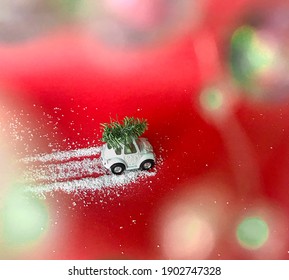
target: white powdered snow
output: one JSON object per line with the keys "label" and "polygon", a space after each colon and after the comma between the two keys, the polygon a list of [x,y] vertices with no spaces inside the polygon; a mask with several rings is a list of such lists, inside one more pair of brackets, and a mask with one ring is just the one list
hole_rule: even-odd
{"label": "white powdered snow", "polygon": [[58,182],[47,184],[28,186],[26,186],[25,190],[40,195],[44,195],[50,192],[59,191],[63,191],[67,193],[76,192],[84,190],[99,190],[105,187],[120,187],[131,183],[138,182],[136,181],[144,178],[154,176],[157,172],[137,171],[128,171],[121,175],[103,175],[96,178],[86,178],[77,180],[73,180],[64,182]]}
{"label": "white powdered snow", "polygon": [[44,163],[54,161],[63,161],[70,160],[74,158],[87,157],[97,155],[99,154],[101,150],[101,146],[95,146],[97,147],[92,147],[73,150],[63,151],[58,151],[53,153],[45,154],[40,154],[33,156],[31,156],[20,159],[20,162],[27,163],[25,164],[32,162],[40,162]]}
{"label": "white powdered snow", "polygon": [[34,165],[28,166],[23,175],[25,182],[31,182],[35,183],[44,181],[53,182],[66,179],[72,179],[94,175],[98,175],[103,174],[106,172],[99,158],[91,159],[92,158],[88,158],[81,160],[76,160],[63,163],[44,164],[37,166]]}
{"label": "white powdered snow", "polygon": [[[86,143],[92,147],[30,155],[34,151],[39,151],[39,147],[33,146],[38,140],[40,144],[42,138],[47,140],[50,148],[57,149],[61,147],[56,140],[61,132],[58,125],[64,116],[59,107],[54,108],[54,113],[48,113],[44,111],[42,115],[35,121],[33,111],[39,109],[35,104],[32,109],[17,111],[11,111],[5,107],[3,108],[6,112],[4,121],[0,122],[3,133],[13,139],[13,145],[23,147],[23,152],[29,155],[19,160],[20,166],[23,172],[21,182],[25,190],[37,194],[46,196],[56,191],[62,191],[68,193],[76,193],[83,190],[98,190],[122,187],[123,188],[132,183],[137,183],[156,174],[156,169],[147,172],[141,171],[128,171],[119,176],[110,174],[102,165],[99,157],[102,146],[93,144],[95,140],[87,139]],[[82,127],[81,124],[76,125],[72,120],[68,127],[74,131],[81,131]],[[76,112],[77,116],[80,112],[80,105],[76,104],[71,108],[71,112]],[[76,147],[77,142],[71,143],[69,138],[63,140],[67,145],[67,147]],[[94,121],[93,115],[91,118],[93,125]],[[81,112],[87,110],[86,106]]]}

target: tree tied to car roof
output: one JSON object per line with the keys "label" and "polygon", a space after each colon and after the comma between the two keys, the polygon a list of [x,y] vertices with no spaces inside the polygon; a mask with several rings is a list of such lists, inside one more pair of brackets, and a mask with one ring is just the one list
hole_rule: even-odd
{"label": "tree tied to car roof", "polygon": [[102,123],[101,125],[103,132],[102,137],[102,141],[107,143],[109,147],[111,147],[114,149],[120,148],[123,145],[127,145],[131,144],[133,140],[138,138],[144,133],[148,126],[147,120],[131,117],[125,117],[121,123],[117,120],[113,120],[109,123]]}

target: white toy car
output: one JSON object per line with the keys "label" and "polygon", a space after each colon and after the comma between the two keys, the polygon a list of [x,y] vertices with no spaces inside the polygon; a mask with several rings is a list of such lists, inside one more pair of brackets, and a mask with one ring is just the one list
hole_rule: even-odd
{"label": "white toy car", "polygon": [[147,170],[151,169],[155,164],[155,155],[153,149],[151,145],[146,138],[139,138],[132,141],[132,143],[128,145],[122,145],[119,149],[114,149],[106,144],[103,145],[101,153],[101,159],[103,164],[106,168],[111,170],[112,173],[118,175],[122,174],[126,170],[132,170],[136,169]]}

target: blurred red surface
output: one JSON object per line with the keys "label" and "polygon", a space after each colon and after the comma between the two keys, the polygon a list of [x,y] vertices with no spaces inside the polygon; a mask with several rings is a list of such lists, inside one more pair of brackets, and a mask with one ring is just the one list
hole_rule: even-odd
{"label": "blurred red surface", "polygon": [[[65,150],[101,144],[100,123],[109,121],[110,117],[133,116],[147,118],[150,127],[146,133],[156,152],[157,157],[162,157],[164,163],[157,167],[157,175],[119,189],[105,189],[98,191],[88,191],[84,194],[69,194],[59,191],[46,198],[45,203],[50,211],[49,230],[33,250],[18,251],[2,256],[6,258],[74,259],[154,259],[171,258],[163,252],[162,233],[165,229],[162,223],[168,209],[184,195],[195,197],[195,189],[209,180],[213,195],[217,191],[223,197],[220,224],[213,248],[205,257],[212,259],[271,258],[288,259],[288,240],[284,237],[284,246],[273,255],[242,250],[233,242],[235,223],[250,208],[259,207],[259,202],[275,209],[281,223],[272,224],[270,230],[286,235],[288,228],[278,228],[288,216],[288,140],[288,102],[273,105],[256,103],[241,99],[237,100],[232,114],[219,125],[205,118],[200,112],[199,97],[203,87],[224,77],[224,63],[220,48],[228,42],[230,34],[242,16],[242,7],[247,7],[248,1],[233,2],[222,0],[210,4],[205,18],[198,28],[184,31],[179,37],[162,41],[156,46],[147,46],[143,48],[119,49],[103,44],[73,28],[64,28],[45,36],[14,45],[2,45],[0,49],[2,96],[7,108],[13,112],[22,112],[29,115],[30,125],[47,121],[41,112],[51,114],[53,122],[57,120],[57,134],[49,125],[44,129],[52,137],[40,138],[42,130],[29,145],[28,151],[26,142],[12,143],[15,158],[33,154],[35,149],[39,153],[50,153],[52,149]],[[202,59],[194,47],[201,42],[205,47],[207,40],[216,44],[217,56],[210,56],[211,61],[206,61],[206,48]],[[258,187],[248,181],[252,172],[245,167],[252,157],[257,167]],[[250,142],[250,148],[255,153],[246,157],[246,141]],[[245,136],[245,143],[239,133],[238,126]],[[208,201],[214,197],[209,195]]]}

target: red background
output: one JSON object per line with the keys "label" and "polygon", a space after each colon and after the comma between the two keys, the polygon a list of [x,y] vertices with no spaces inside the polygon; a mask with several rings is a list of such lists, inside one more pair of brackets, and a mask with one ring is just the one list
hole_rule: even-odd
{"label": "red background", "polygon": [[[209,195],[203,203],[210,203],[216,193],[223,198],[219,230],[213,249],[204,257],[212,259],[272,258],[287,259],[289,244],[285,237],[283,247],[274,255],[251,252],[238,247],[233,241],[235,224],[245,210],[263,205],[277,222],[270,229],[283,237],[288,234],[288,228],[279,227],[288,218],[288,117],[288,101],[275,104],[253,102],[244,98],[237,98],[231,115],[223,120],[221,125],[203,116],[199,103],[199,95],[203,88],[213,83],[226,82],[226,47],[233,31],[241,22],[253,1],[234,1],[220,0],[209,2],[201,22],[192,28],[187,28],[174,37],[160,40],[159,44],[136,48],[121,49],[103,43],[71,26],[60,27],[47,34],[15,44],[1,44],[0,49],[0,76],[2,87],[2,105],[16,113],[22,110],[32,123],[46,122],[43,111],[52,115],[53,122],[59,117],[56,134],[48,124],[29,144],[29,148],[25,152],[26,142],[11,142],[15,158],[39,152],[51,152],[51,148],[63,150],[92,146],[87,143],[100,144],[100,123],[109,121],[110,117],[134,116],[148,119],[149,128],[146,133],[158,156],[163,158],[163,164],[157,167],[157,175],[119,189],[93,191],[82,194],[68,194],[58,191],[44,200],[50,212],[49,230],[44,238],[31,249],[6,254],[3,258],[78,259],[154,259],[170,258],[162,250],[162,232],[165,227],[164,221],[168,210],[184,196],[194,195],[205,182],[210,182]],[[239,179],[246,181],[253,173],[245,166],[251,166],[250,157],[246,157],[246,146],[235,132],[236,124],[241,127],[254,153],[260,177],[260,187],[243,186]],[[203,55],[196,51],[196,45],[201,44],[205,46],[208,40],[216,45],[217,55],[210,56],[209,44]],[[230,156],[230,146],[238,159],[234,162]],[[37,137],[45,131],[50,135],[47,139]],[[75,130],[70,129],[73,121]],[[231,145],[225,143],[230,138]],[[237,167],[237,160],[242,167]]]}

